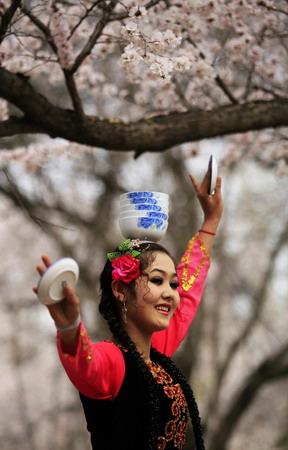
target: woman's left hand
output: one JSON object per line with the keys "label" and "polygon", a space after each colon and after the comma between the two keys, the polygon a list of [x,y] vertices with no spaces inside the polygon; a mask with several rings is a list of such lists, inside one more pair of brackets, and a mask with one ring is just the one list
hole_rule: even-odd
{"label": "woman's left hand", "polygon": [[201,206],[204,213],[204,223],[208,224],[209,223],[211,227],[215,227],[215,230],[210,229],[209,231],[216,231],[218,225],[221,219],[223,208],[223,204],[221,190],[221,177],[217,177],[215,192],[214,194],[209,194],[210,178],[210,169],[208,169],[203,180],[201,185],[190,172],[189,176],[192,182]]}
{"label": "woman's left hand", "polygon": [[203,180],[201,184],[199,184],[193,175],[189,173],[189,176],[192,182],[204,214],[204,221],[200,229],[207,231],[205,232],[199,230],[199,235],[208,253],[210,254],[213,246],[214,238],[216,234],[217,229],[221,219],[223,208],[223,204],[221,190],[221,177],[217,177],[215,192],[214,194],[209,194],[210,180],[210,169],[208,169]]}

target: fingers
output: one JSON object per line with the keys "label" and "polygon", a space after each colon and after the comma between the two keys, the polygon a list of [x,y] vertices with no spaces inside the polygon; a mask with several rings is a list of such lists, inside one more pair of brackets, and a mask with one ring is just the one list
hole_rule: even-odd
{"label": "fingers", "polygon": [[216,185],[216,189],[219,189],[217,190],[221,189],[222,183],[222,178],[221,177],[217,177]]}
{"label": "fingers", "polygon": [[40,276],[42,276],[46,269],[41,265],[40,264],[36,266],[36,268]]}
{"label": "fingers", "polygon": [[200,184],[197,181],[194,176],[190,173],[189,172],[189,177],[192,183],[197,194],[198,194],[201,188]]}
{"label": "fingers", "polygon": [[42,259],[44,263],[44,267],[42,264],[38,264],[36,267],[37,270],[40,276],[42,276],[47,268],[53,263],[48,255],[42,255]]}
{"label": "fingers", "polygon": [[[211,196],[213,194],[208,193],[210,185],[210,170],[209,167],[204,177],[201,185],[200,185],[192,174],[193,173],[189,173],[189,177],[192,183],[197,194],[198,195],[202,193],[202,192],[207,193]],[[217,177],[217,179],[215,189],[215,193],[220,192],[221,190],[222,183],[222,179],[221,177]]]}
{"label": "fingers", "polygon": [[[52,262],[49,256],[45,254],[41,257],[44,264],[38,264],[36,267],[36,269],[40,276],[42,276],[46,270],[52,263]],[[38,286],[33,286],[32,288],[33,292],[37,295],[38,288],[36,287]]]}
{"label": "fingers", "polygon": [[215,195],[221,195],[222,177],[221,179],[221,177],[217,177],[217,179],[215,189]]}
{"label": "fingers", "polygon": [[211,177],[211,173],[210,168],[208,168],[203,179],[201,186],[202,191],[206,194],[206,193],[210,194],[210,189]]}
{"label": "fingers", "polygon": [[189,177],[191,181],[197,194],[198,195],[208,193],[209,188],[210,184],[210,169],[208,169],[201,184],[200,184],[190,172]]}
{"label": "fingers", "polygon": [[79,304],[79,300],[75,292],[72,288],[67,285],[66,284],[63,288],[63,291],[66,299],[68,303],[73,304]]}
{"label": "fingers", "polygon": [[42,254],[42,259],[46,267],[49,267],[52,263],[52,261],[50,257],[46,254],[44,254],[43,256]]}
{"label": "fingers", "polygon": [[37,286],[33,286],[32,289],[35,294],[37,294],[38,291]]}
{"label": "fingers", "polygon": [[67,285],[63,287],[63,292],[65,296],[64,300],[58,303],[50,305],[46,305],[49,311],[51,316],[55,322],[59,326],[65,326],[70,323],[73,323],[77,318],[80,312],[80,300],[76,295],[74,290]]}

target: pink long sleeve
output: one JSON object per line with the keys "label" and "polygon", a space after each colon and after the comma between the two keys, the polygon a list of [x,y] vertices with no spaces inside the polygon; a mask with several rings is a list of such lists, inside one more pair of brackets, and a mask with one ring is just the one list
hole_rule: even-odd
{"label": "pink long sleeve", "polygon": [[195,316],[201,300],[206,278],[210,264],[210,259],[198,234],[196,234],[189,242],[180,263],[177,268],[177,273],[180,285],[178,289],[181,301],[170,322],[168,329],[153,334],[152,339],[152,346],[169,357],[173,354],[187,334],[189,327]]}
{"label": "pink long sleeve", "polygon": [[118,393],[123,381],[125,373],[125,364],[122,352],[117,346],[109,342],[92,343],[83,325],[81,323],[78,345],[75,355],[70,355],[62,351],[61,344],[60,334],[57,335],[57,346],[60,359],[69,378],[76,388],[83,394],[91,398],[106,400],[113,400]]}

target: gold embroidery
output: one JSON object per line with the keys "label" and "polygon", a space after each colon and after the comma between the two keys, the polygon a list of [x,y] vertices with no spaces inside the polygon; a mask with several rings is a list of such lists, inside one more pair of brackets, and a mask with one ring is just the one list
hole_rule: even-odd
{"label": "gold embroidery", "polygon": [[158,438],[158,441],[157,450],[164,450],[166,446],[167,441],[166,440],[163,436],[162,436]]}
{"label": "gold embroidery", "polygon": [[[82,345],[82,350],[88,354],[86,357],[86,361],[89,362],[92,360],[92,356],[93,348],[91,342],[89,341],[89,337],[86,331],[82,329],[80,332],[80,337]],[[68,359],[72,356],[70,354],[64,353],[63,352],[63,357]]]}
{"label": "gold embroidery", "polygon": [[166,425],[165,429],[165,433],[166,439],[164,440],[170,441],[173,437],[175,435],[176,429],[176,425],[175,420],[170,420]]}
{"label": "gold embroidery", "polygon": [[108,339],[102,342],[107,342],[112,344],[114,345],[121,350],[126,353],[128,352],[128,350],[120,344],[118,344],[114,342],[111,340]]}
{"label": "gold embroidery", "polygon": [[151,361],[146,362],[153,376],[158,384],[163,385],[164,393],[172,400],[171,411],[173,419],[166,424],[164,432],[164,436],[158,436],[157,450],[165,450],[167,442],[173,441],[174,447],[178,449],[182,449],[184,445],[187,426],[187,414],[188,408],[186,399],[181,388],[180,384],[173,384],[173,380],[169,374],[159,365]]}
{"label": "gold embroidery", "polygon": [[92,359],[92,344],[88,341],[89,337],[87,334],[88,333],[84,330],[82,330],[81,329],[80,334],[82,345],[82,349],[83,351],[88,353],[88,355],[86,357],[86,361],[89,363]]}
{"label": "gold embroidery", "polygon": [[[199,238],[199,236],[197,233],[189,242],[187,248],[186,254],[182,257],[182,262],[184,262],[184,266],[182,274],[182,287],[184,291],[188,291],[191,288],[202,269],[206,261],[209,260],[209,255],[206,250],[203,243],[202,242]],[[196,239],[198,240],[199,244],[201,250],[204,254],[205,255],[200,262],[193,275],[188,279],[188,270],[192,252],[194,244]]]}
{"label": "gold embroidery", "polygon": [[185,443],[185,437],[187,429],[187,421],[180,421],[177,428],[176,433],[174,437],[174,446],[178,449],[182,449]]}

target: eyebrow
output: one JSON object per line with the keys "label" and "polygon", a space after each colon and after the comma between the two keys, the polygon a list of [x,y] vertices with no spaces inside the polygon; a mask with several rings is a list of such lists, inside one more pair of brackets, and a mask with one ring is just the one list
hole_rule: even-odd
{"label": "eyebrow", "polygon": [[[161,269],[156,268],[152,270],[151,270],[149,274],[150,274],[156,271],[162,273],[164,275],[168,275],[167,272]],[[172,277],[177,277],[177,273],[176,272],[172,274]]]}

